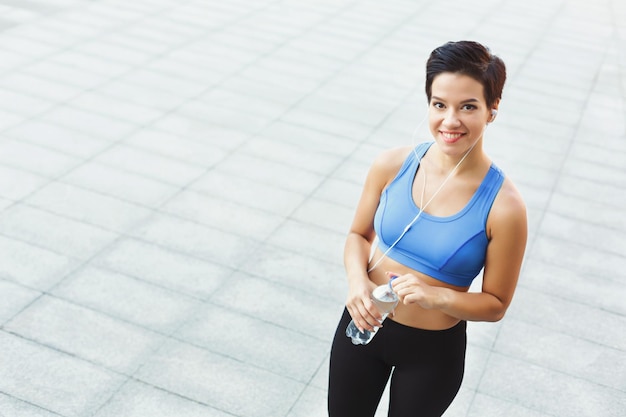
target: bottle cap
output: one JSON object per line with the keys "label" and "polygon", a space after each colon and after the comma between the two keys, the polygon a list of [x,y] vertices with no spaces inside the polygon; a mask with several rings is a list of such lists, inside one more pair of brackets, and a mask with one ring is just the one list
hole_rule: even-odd
{"label": "bottle cap", "polygon": [[389,282],[389,287],[393,292],[392,281],[395,279],[399,277],[397,276],[393,275],[395,276],[391,276]]}

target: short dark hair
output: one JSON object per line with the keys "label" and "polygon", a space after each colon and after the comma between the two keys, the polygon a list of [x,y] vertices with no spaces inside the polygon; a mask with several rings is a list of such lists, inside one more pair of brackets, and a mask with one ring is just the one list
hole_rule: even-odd
{"label": "short dark hair", "polygon": [[432,95],[432,84],[435,77],[441,73],[448,72],[466,75],[471,77],[482,84],[487,105],[491,107],[500,99],[506,78],[506,70],[504,62],[498,57],[492,54],[488,48],[474,41],[460,41],[456,42],[449,42],[433,50],[426,64],[426,78],[425,89],[429,103]]}

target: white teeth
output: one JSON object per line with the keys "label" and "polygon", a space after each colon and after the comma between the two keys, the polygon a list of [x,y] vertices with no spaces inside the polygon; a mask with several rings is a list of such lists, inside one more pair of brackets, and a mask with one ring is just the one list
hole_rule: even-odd
{"label": "white teeth", "polygon": [[463,135],[460,133],[448,133],[442,132],[442,134],[445,138],[450,139],[457,139]]}

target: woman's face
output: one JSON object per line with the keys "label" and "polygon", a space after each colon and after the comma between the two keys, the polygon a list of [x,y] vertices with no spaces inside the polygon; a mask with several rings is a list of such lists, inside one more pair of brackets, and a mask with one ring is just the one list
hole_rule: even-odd
{"label": "woman's face", "polygon": [[482,137],[485,128],[491,117],[491,110],[486,103],[482,84],[469,76],[456,73],[444,72],[435,77],[432,84],[432,93],[429,108],[429,125],[431,133],[437,143],[444,152],[451,155],[461,155]]}

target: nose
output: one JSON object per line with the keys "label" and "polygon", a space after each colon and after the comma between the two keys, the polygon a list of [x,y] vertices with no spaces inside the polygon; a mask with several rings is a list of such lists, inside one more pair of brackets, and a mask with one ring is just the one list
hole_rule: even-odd
{"label": "nose", "polygon": [[457,113],[455,109],[449,109],[445,112],[443,122],[444,126],[448,126],[453,127],[460,125],[460,121],[458,117]]}

